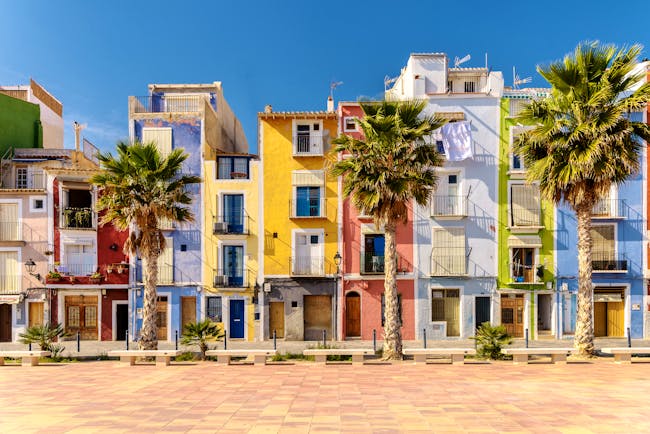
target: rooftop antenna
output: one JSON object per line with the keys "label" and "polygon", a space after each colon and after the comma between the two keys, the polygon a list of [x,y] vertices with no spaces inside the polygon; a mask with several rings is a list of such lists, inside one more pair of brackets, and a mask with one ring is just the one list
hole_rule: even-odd
{"label": "rooftop antenna", "polygon": [[521,78],[517,75],[516,70],[516,69],[513,65],[513,89],[518,89],[519,84],[524,84],[529,83],[532,81],[532,77]]}
{"label": "rooftop antenna", "polygon": [[471,55],[469,54],[465,56],[461,58],[460,58],[457,56],[455,57],[454,62],[454,68],[459,68],[459,66],[468,61],[471,59]]}
{"label": "rooftop antenna", "polygon": [[388,87],[388,85],[395,82],[399,77],[400,76],[394,77],[392,78],[387,75],[384,78],[384,82],[385,92],[387,91]]}
{"label": "rooftop antenna", "polygon": [[87,124],[80,124],[74,120],[73,124],[73,128],[75,133],[75,149],[77,152],[80,151],[80,135],[81,131],[87,127]]}
{"label": "rooftop antenna", "polygon": [[343,84],[343,82],[341,81],[332,81],[330,84],[330,98],[333,99],[333,91],[339,86]]}

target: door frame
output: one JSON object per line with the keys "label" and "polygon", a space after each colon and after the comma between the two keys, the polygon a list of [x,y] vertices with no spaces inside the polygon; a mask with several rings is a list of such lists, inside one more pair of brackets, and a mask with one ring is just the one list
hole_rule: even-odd
{"label": "door frame", "polygon": [[[346,327],[345,328],[346,333],[346,338],[350,337],[355,338],[361,338],[362,334],[362,312],[363,306],[361,292],[356,290],[357,289],[353,289],[348,291],[344,294],[345,306],[345,319],[344,317]],[[351,294],[356,294],[359,299],[359,336],[351,336],[348,334],[347,323],[347,311],[348,313],[347,304],[347,297]]]}
{"label": "door frame", "polygon": [[489,323],[493,325],[494,318],[492,306],[493,304],[493,298],[491,294],[475,294],[473,297],[473,326],[474,334],[475,336],[478,325],[476,319],[476,298],[488,298],[489,302],[489,306],[488,310],[489,310],[490,319]]}
{"label": "door frame", "polygon": [[[309,229],[303,228],[297,229],[291,229],[291,256],[296,258],[297,252],[297,245],[296,241],[298,235],[304,235],[308,237],[312,235],[317,235],[319,238],[319,245],[320,249],[319,255],[322,260],[322,267],[320,271],[323,276],[327,275],[327,271],[325,265],[325,230],[322,228]],[[291,267],[289,275],[295,274]]]}
{"label": "door frame", "polygon": [[[593,287],[592,291],[596,289],[611,289],[618,288],[623,289],[624,317],[624,324],[623,326],[624,334],[625,336],[628,327],[631,328],[631,298],[630,294],[631,290],[631,283],[610,283],[612,282],[605,283],[593,282]],[[592,299],[592,303],[596,303]]]}
{"label": "door frame", "polygon": [[[167,336],[165,341],[171,341],[172,329],[171,319],[173,314],[172,310],[173,308],[172,299],[172,295],[171,291],[167,291],[163,292],[161,291],[157,291],[156,297],[167,297]],[[142,328],[142,320],[141,318],[140,332]],[[159,342],[160,341],[160,337],[158,337]],[[143,291],[143,295],[144,297],[144,289]],[[142,296],[142,302],[144,300]],[[180,311],[179,316],[180,318]]]}
{"label": "door frame", "polygon": [[539,291],[535,291],[534,296],[534,302],[535,308],[533,313],[532,311],[533,318],[533,322],[535,325],[535,332],[533,338],[538,340],[539,336],[539,329],[538,325],[539,315],[539,295],[550,295],[551,299],[551,319],[550,317],[551,325],[551,336],[555,337],[557,329],[557,311],[556,292],[552,290],[541,290]]}
{"label": "door frame", "polygon": [[40,300],[32,299],[34,300],[29,299],[25,299],[25,328],[29,328],[29,324],[31,319],[30,310],[30,305],[33,303],[42,303],[43,305],[43,324],[47,324],[46,317],[46,303],[45,299]]}
{"label": "door frame", "polygon": [[[427,322],[430,326],[444,324],[445,335],[445,339],[449,338],[462,339],[467,338],[467,335],[464,322],[465,314],[465,310],[464,301],[466,296],[465,291],[465,285],[461,284],[457,285],[444,285],[436,283],[430,283],[427,288],[428,292],[427,297],[428,304],[426,309],[428,315]],[[459,289],[459,336],[451,337],[447,336],[447,328],[446,321],[432,321],[432,290],[445,290],[448,289]],[[470,336],[474,335],[475,327],[471,332]]]}
{"label": "door frame", "polygon": [[102,315],[102,301],[103,297],[100,289],[74,290],[69,290],[57,290],[57,311],[59,322],[65,330],[67,327],[66,321],[65,300],[65,296],[97,296],[97,314],[98,326],[97,341],[101,341]]}
{"label": "door frame", "polygon": [[[112,300],[112,340],[115,341],[117,340],[116,332],[117,332],[116,328],[117,316],[117,305],[121,305],[123,304],[127,305],[127,329],[129,325],[129,320],[131,313],[130,305],[128,300]],[[131,335],[133,331],[129,330],[129,335]]]}
{"label": "door frame", "polygon": [[[249,297],[237,295],[230,296],[222,296],[222,317],[224,328],[226,324],[230,327],[230,300],[243,300],[244,306],[243,316],[244,324],[244,335],[243,340],[248,341],[249,337],[247,321],[248,316],[249,312],[249,307],[247,302]],[[234,339],[240,339],[239,337]]]}
{"label": "door frame", "polygon": [[[501,298],[510,294],[523,295],[524,304],[523,321],[523,328],[522,332],[524,338],[526,328],[529,328],[530,322],[530,300],[531,294],[528,290],[508,289],[498,289],[498,297],[495,297],[498,303],[497,307],[496,312],[498,316],[496,319],[496,324],[493,323],[493,325],[502,325],[501,310],[502,309],[501,302]],[[532,337],[529,333],[529,338]]]}
{"label": "door frame", "polygon": [[230,307],[232,302],[234,301],[238,302],[242,302],[243,307],[241,320],[243,321],[243,336],[240,338],[232,338],[228,336],[229,339],[240,339],[247,340],[247,330],[246,332],[247,327],[246,314],[247,314],[246,307],[246,300],[242,298],[234,297],[228,297],[228,320],[229,334],[233,333],[230,328],[231,322]]}

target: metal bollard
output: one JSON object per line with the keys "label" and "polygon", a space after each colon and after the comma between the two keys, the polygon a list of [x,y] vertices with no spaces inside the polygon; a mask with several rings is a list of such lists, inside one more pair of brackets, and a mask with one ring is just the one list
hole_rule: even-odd
{"label": "metal bollard", "polygon": [[376,329],[373,329],[373,351],[375,352],[377,351],[376,340]]}
{"label": "metal bollard", "polygon": [[31,341],[28,345],[29,352],[30,351],[32,351],[32,345]]}
{"label": "metal bollard", "polygon": [[275,328],[273,331],[273,346],[274,350],[277,350],[277,336]]}
{"label": "metal bollard", "polygon": [[224,329],[224,350],[227,350],[227,330]]}
{"label": "metal bollard", "polygon": [[175,330],[175,350],[178,350],[178,330]]}
{"label": "metal bollard", "polygon": [[323,343],[323,347],[326,347],[326,331],[327,330],[323,329],[322,334]]}
{"label": "metal bollard", "polygon": [[423,329],[423,338],[424,346],[425,350],[427,348],[427,344],[426,329]]}
{"label": "metal bollard", "polygon": [[632,347],[631,340],[631,331],[629,326],[627,329],[627,333],[628,347],[630,348]]}
{"label": "metal bollard", "polygon": [[528,348],[529,346],[529,332],[527,327],[525,330],[525,347]]}
{"label": "metal bollard", "polygon": [[128,352],[129,348],[129,330],[127,329],[125,333],[126,337],[125,335],[126,340],[125,338],[126,344],[126,349]]}
{"label": "metal bollard", "polygon": [[77,352],[80,352],[80,332],[77,332]]}

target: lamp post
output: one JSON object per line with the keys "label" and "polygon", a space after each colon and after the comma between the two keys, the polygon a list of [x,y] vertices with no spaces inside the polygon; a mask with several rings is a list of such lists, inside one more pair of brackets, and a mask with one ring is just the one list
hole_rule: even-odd
{"label": "lamp post", "polygon": [[338,318],[339,320],[338,307],[339,283],[340,267],[342,260],[341,254],[337,251],[333,258],[334,263],[336,266],[336,274],[335,281],[336,285],[335,298],[335,320],[333,338],[334,340],[338,339]]}
{"label": "lamp post", "polygon": [[42,278],[40,274],[38,273],[34,273],[34,272],[36,265],[36,264],[31,257],[30,259],[29,259],[24,263],[25,267],[28,274],[34,277],[41,282],[42,282]]}

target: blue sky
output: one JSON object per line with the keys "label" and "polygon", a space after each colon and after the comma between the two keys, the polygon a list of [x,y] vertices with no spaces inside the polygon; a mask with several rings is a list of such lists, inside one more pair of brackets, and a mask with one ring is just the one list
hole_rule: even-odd
{"label": "blue sky", "polygon": [[256,115],[268,103],[276,110],[324,110],[331,81],[344,82],[335,92],[335,100],[356,100],[360,96],[381,97],[384,76],[397,76],[412,52],[445,52],[452,58],[471,54],[472,60],[463,66],[482,66],[487,52],[490,68],[503,71],[507,84],[512,84],[512,66],[516,66],[520,77],[533,76],[533,86],[545,85],[535,71],[535,65],[560,58],[582,40],[593,39],[619,44],[641,43],[646,46],[643,57],[650,57],[650,3],[646,0],[631,0],[619,3],[620,11],[612,3],[598,0],[527,2],[445,1],[260,1],[62,1],[0,0],[0,85],[25,84],[31,76],[63,102],[66,127],[65,145],[69,147],[75,142],[70,126],[73,120],[89,124],[83,135],[106,151],[113,148],[116,140],[127,137],[127,96],[146,94],[148,83],[200,83],[223,82],[225,96],[243,124],[252,151],[256,150]]}

